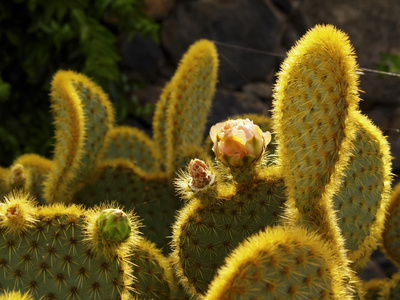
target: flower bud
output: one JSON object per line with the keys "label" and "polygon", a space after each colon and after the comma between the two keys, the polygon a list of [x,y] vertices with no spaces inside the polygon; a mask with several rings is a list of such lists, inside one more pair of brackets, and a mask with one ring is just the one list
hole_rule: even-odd
{"label": "flower bud", "polygon": [[209,184],[210,184],[213,178],[213,176],[209,170],[208,172],[207,166],[204,161],[197,159],[192,159],[189,164],[188,169],[190,177],[191,175],[191,180],[189,184],[192,189],[195,190],[201,189],[205,187]]}
{"label": "flower bud", "polygon": [[229,120],[225,122],[220,122],[210,128],[210,136],[214,144],[212,149],[216,155],[217,159],[225,165],[231,167],[241,167],[257,160],[262,154],[266,146],[271,140],[271,135],[269,131],[263,133],[259,126],[256,125],[248,119],[239,119],[235,120]]}
{"label": "flower bud", "polygon": [[98,217],[97,221],[97,225],[100,232],[103,237],[107,240],[115,242],[122,242],[128,239],[130,235],[131,231],[131,226],[130,221],[128,217],[122,210],[116,209],[107,209],[102,211]]}

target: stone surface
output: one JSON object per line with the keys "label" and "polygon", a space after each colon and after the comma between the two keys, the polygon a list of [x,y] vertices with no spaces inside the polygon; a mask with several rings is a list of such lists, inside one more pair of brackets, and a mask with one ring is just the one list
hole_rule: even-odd
{"label": "stone surface", "polygon": [[[375,69],[378,64],[383,53],[396,53],[400,55],[400,45],[399,40],[400,24],[399,20],[400,10],[400,4],[398,0],[372,1],[374,0],[355,0],[351,1],[343,0],[327,0],[322,2],[317,0],[304,0],[301,10],[306,22],[308,29],[318,23],[333,24],[348,34],[357,54],[360,67],[364,68]],[[362,95],[365,101],[381,103],[391,105],[399,105],[400,101],[400,89],[399,78],[393,77],[381,77],[375,74],[370,74],[366,71],[366,75],[361,76],[361,89],[366,92]]]}
{"label": "stone surface", "polygon": [[[161,31],[163,44],[172,61],[176,63],[191,44],[198,39],[205,38],[216,41],[220,58],[219,82],[223,87],[237,88],[246,83],[256,80],[265,80],[275,72],[276,62],[276,57],[252,51],[248,51],[244,48],[267,52],[275,52],[279,46],[284,21],[281,16],[268,1],[260,0],[232,0],[230,1],[188,1],[176,6],[169,17],[163,22]],[[241,47],[235,49],[235,45]]]}

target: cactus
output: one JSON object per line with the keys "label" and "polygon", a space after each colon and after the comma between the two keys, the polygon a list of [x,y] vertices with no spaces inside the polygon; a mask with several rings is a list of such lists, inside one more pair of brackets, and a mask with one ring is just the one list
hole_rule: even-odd
{"label": "cactus", "polygon": [[78,182],[86,178],[94,166],[99,150],[103,143],[105,134],[109,128],[113,128],[114,118],[114,113],[109,100],[102,90],[85,76],[71,71],[58,71],[52,80],[51,105],[55,121],[56,133],[55,135],[56,141],[53,160],[53,165],[45,184],[44,194],[48,203],[53,203],[62,199],[66,202],[71,202],[69,190]]}
{"label": "cactus", "polygon": [[131,293],[139,299],[176,299],[177,288],[169,261],[155,245],[155,244],[145,239],[141,239],[140,241],[130,253],[130,259],[133,264],[133,271],[137,279],[132,286],[133,292]]}
{"label": "cactus", "polygon": [[2,294],[0,294],[0,300],[33,300],[29,293],[21,294],[20,292],[16,291],[6,291]]}
{"label": "cactus", "polygon": [[341,287],[340,279],[343,274],[338,266],[333,252],[329,245],[321,239],[321,237],[300,227],[292,228],[278,226],[268,229],[250,237],[232,252],[226,260],[224,265],[219,271],[203,300],[221,299],[219,300],[239,299],[351,299]]}
{"label": "cactus", "polygon": [[6,196],[6,202],[0,206],[1,229],[2,237],[0,244],[0,290],[14,289],[23,292],[28,292],[36,298],[47,299],[83,299],[128,299],[130,286],[133,279],[130,263],[128,263],[129,251],[134,243],[138,241],[137,230],[139,225],[134,217],[129,217],[132,222],[133,232],[125,243],[110,243],[108,239],[104,238],[98,228],[96,220],[100,212],[96,210],[85,211],[77,206],[67,206],[60,204],[55,204],[51,206],[36,207],[26,194],[14,193]]}
{"label": "cactus", "polygon": [[44,204],[45,200],[43,194],[43,185],[46,178],[52,167],[52,161],[40,156],[36,154],[24,154],[16,159],[11,166],[7,169],[0,170],[0,196],[1,198],[15,189],[21,189],[33,196],[37,202]]}
{"label": "cactus", "polygon": [[387,218],[384,226],[384,230],[382,236],[382,249],[388,258],[398,267],[400,267],[400,204],[400,183],[397,183],[391,196],[389,205],[388,210]]}
{"label": "cactus", "polygon": [[[208,286],[227,255],[238,246],[241,241],[260,230],[277,224],[284,208],[283,202],[285,201],[284,186],[279,166],[275,166],[260,170],[255,166],[262,165],[261,159],[253,166],[256,170],[250,180],[240,184],[235,181],[235,173],[229,169],[221,165],[209,171],[215,176],[215,181],[207,188],[191,190],[190,185],[191,179],[188,174],[183,174],[176,183],[180,194],[188,203],[179,213],[173,229],[173,238],[172,242],[173,252],[171,256],[179,277],[184,287],[190,294],[200,298],[206,293]],[[231,180],[226,180],[233,176]]]}
{"label": "cactus", "polygon": [[364,283],[363,287],[365,292],[365,300],[377,300],[384,299],[386,298],[381,298],[381,294],[386,292],[386,291],[389,287],[390,279],[388,278],[376,278],[374,279],[367,281],[369,282]]}
{"label": "cactus", "polygon": [[[154,119],[154,135],[153,140],[137,129],[129,129],[125,127],[116,127],[108,131],[105,143],[91,175],[87,180],[75,185],[71,191],[73,202],[91,206],[105,200],[117,200],[128,209],[134,208],[137,213],[143,218],[144,226],[143,231],[146,237],[153,241],[167,253],[167,237],[171,235],[171,226],[174,221],[175,211],[181,207],[181,201],[175,196],[172,183],[175,171],[186,164],[194,154],[201,154],[200,139],[203,135],[206,119],[215,87],[218,62],[215,46],[210,42],[203,39],[191,46],[184,56],[174,76],[167,85],[158,104]],[[170,92],[173,98],[167,101]]]}
{"label": "cactus", "polygon": [[357,130],[351,151],[350,162],[345,171],[345,175],[342,183],[338,191],[333,198],[333,208],[337,213],[339,227],[345,238],[345,247],[348,252],[348,256],[352,263],[351,265],[353,269],[358,269],[366,265],[368,259],[377,246],[377,242],[380,241],[382,233],[389,200],[391,176],[391,159],[388,144],[381,131],[366,117],[358,113],[355,119]]}

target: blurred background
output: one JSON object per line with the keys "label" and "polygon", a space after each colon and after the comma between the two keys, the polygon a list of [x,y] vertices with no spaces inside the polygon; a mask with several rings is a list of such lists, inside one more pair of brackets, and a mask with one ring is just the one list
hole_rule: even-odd
{"label": "blurred background", "polygon": [[[357,54],[359,65],[364,70],[360,76],[363,102],[360,107],[388,137],[392,149],[394,174],[400,173],[400,76],[383,75],[372,71],[400,72],[400,4],[398,0],[375,1],[371,0],[187,0],[94,0],[88,1],[10,0],[0,2],[0,166],[7,167],[21,154],[32,152],[51,158],[53,132],[49,96],[51,78],[58,69],[71,69],[88,75],[108,93],[114,105],[118,124],[130,124],[151,133],[151,122],[155,104],[165,83],[171,78],[182,55],[192,43],[201,38],[213,40],[217,45],[220,58],[219,81],[209,125],[239,113],[259,113],[270,115],[272,89],[279,66],[291,46],[310,28],[317,24],[332,24],[348,34]],[[364,272],[364,278],[388,276],[396,269],[377,251],[372,262]]]}
{"label": "blurred background", "polygon": [[[311,0],[96,0],[87,1],[12,0],[0,2],[0,166],[8,166],[18,156],[24,153],[32,152],[51,157],[53,129],[49,112],[49,89],[52,76],[59,69],[72,69],[90,76],[109,94],[116,110],[118,123],[136,126],[150,132],[154,106],[166,81],[171,78],[182,55],[193,42],[201,38],[215,40],[220,56],[219,82],[210,119],[210,125],[237,113],[270,113],[272,88],[276,74],[287,50],[310,28],[318,23],[333,24],[347,33],[356,51],[360,68],[393,72],[400,72],[400,3],[396,0],[377,1],[367,0],[327,0],[323,1]],[[400,153],[400,77],[376,74],[365,70],[360,77],[363,101],[360,108],[388,135],[394,158]],[[393,163],[395,174],[400,172],[400,159],[395,158]]]}

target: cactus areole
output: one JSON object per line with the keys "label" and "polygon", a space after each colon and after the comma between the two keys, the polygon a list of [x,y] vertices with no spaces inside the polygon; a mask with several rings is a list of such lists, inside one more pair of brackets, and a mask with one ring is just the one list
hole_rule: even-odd
{"label": "cactus areole", "polygon": [[271,140],[271,136],[270,132],[262,132],[259,126],[256,125],[248,119],[236,119],[218,123],[211,127],[210,132],[210,136],[214,144],[212,149],[220,162],[229,167],[241,167],[252,163],[260,158],[263,153],[266,146]]}
{"label": "cactus areole", "polygon": [[118,209],[106,209],[101,212],[97,220],[97,225],[102,237],[111,242],[115,242],[119,243],[124,241],[128,239],[130,235],[131,231],[131,226],[130,221],[128,217],[122,210]]}

